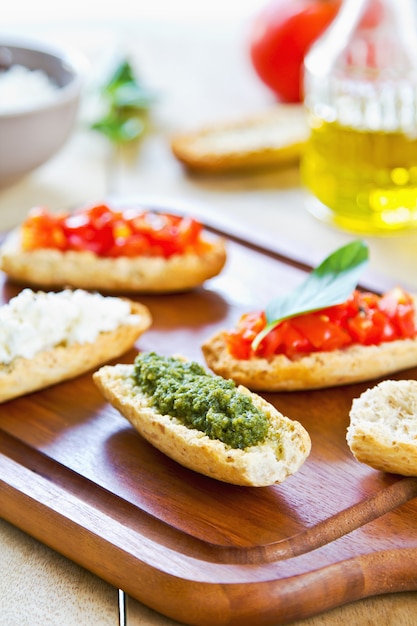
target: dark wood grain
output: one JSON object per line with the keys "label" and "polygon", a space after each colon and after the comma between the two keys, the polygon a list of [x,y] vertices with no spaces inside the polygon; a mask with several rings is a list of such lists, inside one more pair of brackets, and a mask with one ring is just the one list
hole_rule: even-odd
{"label": "dark wood grain", "polygon": [[[185,469],[154,449],[100,396],[89,374],[0,406],[0,515],[25,531],[160,612],[184,623],[206,626],[256,626],[283,624],[371,595],[417,589],[417,480],[378,472],[355,461],[345,441],[350,402],[373,382],[333,389],[292,393],[263,394],[287,416],[300,421],[312,436],[312,453],[300,471],[281,485],[265,488],[245,488],[220,483]],[[241,313],[262,307],[272,295],[289,288],[301,279],[309,265],[292,261],[286,255],[234,237],[229,238],[229,259],[223,274],[194,292],[164,296],[147,296],[140,299],[153,312],[153,326],[122,361],[131,362],[138,350],[153,350],[165,354],[181,353],[203,363],[200,345],[204,339],[219,328],[232,326]],[[1,288],[2,302],[19,292],[18,288],[3,281]],[[417,377],[417,370],[398,373],[394,378]]]}

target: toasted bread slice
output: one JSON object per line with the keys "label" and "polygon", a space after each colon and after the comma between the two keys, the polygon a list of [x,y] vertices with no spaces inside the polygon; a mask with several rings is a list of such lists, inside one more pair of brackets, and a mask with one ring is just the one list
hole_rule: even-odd
{"label": "toasted bread slice", "polygon": [[[122,322],[114,329],[97,332],[92,328],[92,339],[67,343],[63,341],[58,345],[39,350],[31,357],[17,356],[9,362],[0,363],[0,402],[4,402],[26,394],[78,376],[111,360],[118,357],[132,348],[137,340],[149,327],[151,323],[151,315],[147,307],[142,304],[127,300],[130,306],[131,319]],[[55,321],[51,318],[49,322],[53,325]]]}
{"label": "toasted bread slice", "polygon": [[230,353],[227,346],[224,332],[220,331],[203,343],[202,349],[207,365],[217,374],[258,391],[288,391],[332,387],[380,378],[394,372],[417,366],[417,339],[401,339],[376,345],[363,346],[358,344],[342,349],[325,352],[315,352],[291,360],[285,355],[278,355],[268,358],[253,357],[249,359],[236,359]]}
{"label": "toasted bread slice", "polygon": [[226,261],[226,251],[224,239],[214,237],[200,254],[190,253],[180,255],[175,255],[167,259],[163,257],[100,257],[89,251],[62,251],[54,249],[39,249],[25,252],[21,245],[20,229],[16,229],[8,235],[0,250],[0,267],[14,282],[49,289],[69,286],[75,288],[107,292],[130,293],[160,293],[177,292],[192,289],[220,273]]}
{"label": "toasted bread slice", "polygon": [[350,424],[347,431],[347,441],[350,448],[357,460],[378,470],[410,476],[417,476],[417,380],[385,380],[362,394],[353,400],[350,412]]}
{"label": "toasted bread slice", "polygon": [[277,409],[260,397],[241,387],[238,391],[249,396],[256,407],[266,414],[269,425],[265,440],[258,444],[243,449],[231,447],[220,440],[211,438],[201,431],[187,426],[176,418],[158,413],[152,406],[150,398],[137,386],[133,377],[134,365],[125,365],[119,364],[115,366],[103,366],[93,376],[95,382],[107,400],[126,417],[137,431],[156,448],[185,467],[220,481],[245,486],[264,486],[280,483],[300,468],[310,452],[311,444],[309,435],[299,422],[291,420],[280,413]]}
{"label": "toasted bread slice", "polygon": [[274,108],[256,116],[231,122],[221,123],[187,133],[178,134],[171,139],[171,149],[176,158],[192,171],[203,173],[225,173],[234,171],[256,169],[268,167],[282,167],[297,164],[309,135],[309,131],[304,108],[299,105],[279,105]]}

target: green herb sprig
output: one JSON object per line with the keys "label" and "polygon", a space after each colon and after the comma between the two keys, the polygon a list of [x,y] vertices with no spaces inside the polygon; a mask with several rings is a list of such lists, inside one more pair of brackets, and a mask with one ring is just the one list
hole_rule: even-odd
{"label": "green herb sprig", "polygon": [[101,95],[105,102],[106,109],[104,115],[91,124],[91,128],[105,135],[113,142],[117,144],[132,142],[140,137],[145,132],[147,119],[150,108],[157,100],[156,94],[145,87],[139,80],[135,74],[131,64],[127,59],[123,59],[117,66],[109,78],[101,88]]}
{"label": "green herb sprig", "polygon": [[255,350],[266,335],[281,322],[295,316],[320,310],[346,301],[358,283],[359,277],[369,259],[369,253],[367,245],[361,241],[353,241],[332,253],[308,275],[306,279],[291,292],[278,297],[269,302],[265,310],[267,325],[255,338],[252,343],[252,348]]}

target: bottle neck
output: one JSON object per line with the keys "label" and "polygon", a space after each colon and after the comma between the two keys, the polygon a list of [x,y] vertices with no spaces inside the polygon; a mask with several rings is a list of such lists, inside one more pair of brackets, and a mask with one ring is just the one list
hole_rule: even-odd
{"label": "bottle neck", "polygon": [[417,26],[414,0],[345,0],[337,17],[325,34],[311,49],[305,60],[304,87],[306,108],[315,116],[330,122],[337,121],[343,125],[359,129],[367,129],[388,132],[392,131],[415,135],[417,130]]}

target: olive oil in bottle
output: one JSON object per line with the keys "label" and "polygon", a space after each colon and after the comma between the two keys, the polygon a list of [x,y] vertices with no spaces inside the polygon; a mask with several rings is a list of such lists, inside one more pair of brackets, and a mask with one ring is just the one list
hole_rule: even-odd
{"label": "olive oil in bottle", "polygon": [[414,4],[406,0],[346,0],[333,24],[305,58],[305,99],[311,134],[301,162],[302,181],[310,194],[309,209],[317,216],[351,232],[370,234],[389,234],[417,226],[417,66],[417,34]]}

